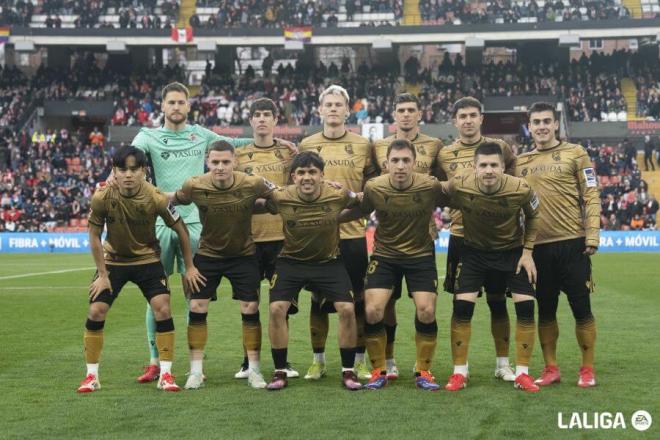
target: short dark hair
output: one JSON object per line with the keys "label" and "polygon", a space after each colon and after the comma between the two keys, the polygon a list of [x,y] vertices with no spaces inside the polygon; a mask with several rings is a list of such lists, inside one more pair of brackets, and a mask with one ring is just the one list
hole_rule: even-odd
{"label": "short dark hair", "polygon": [[259,98],[252,103],[249,109],[249,118],[253,118],[255,111],[261,111],[270,110],[274,116],[278,116],[278,110],[276,105],[271,99],[267,98]]}
{"label": "short dark hair", "polygon": [[169,92],[179,92],[184,93],[187,100],[189,97],[189,91],[187,87],[183,84],[178,82],[173,82],[168,84],[162,89],[161,94],[161,99],[164,100]]}
{"label": "short dark hair", "polygon": [[122,146],[117,149],[112,158],[113,167],[126,168],[126,161],[129,156],[134,156],[136,161],[136,165],[140,167],[146,167],[147,161],[146,154],[140,149],[134,146]]}
{"label": "short dark hair", "polygon": [[324,170],[324,163],[322,159],[316,152],[310,151],[304,151],[295,156],[290,166],[290,172],[292,173],[296,171],[296,169],[301,168],[308,167],[312,166],[317,168],[322,171]]}
{"label": "short dark hair", "polygon": [[402,150],[407,149],[411,151],[414,159],[416,156],[416,151],[414,145],[409,140],[403,139],[397,139],[390,143],[387,149],[387,154],[386,156],[388,159],[392,150]]}
{"label": "short dark hair", "polygon": [[401,93],[395,97],[394,103],[394,107],[395,109],[398,104],[406,103],[410,103],[411,102],[416,104],[418,110],[421,110],[422,107],[420,99],[416,96],[410,93]]}
{"label": "short dark hair", "polygon": [[452,118],[455,118],[458,110],[466,108],[477,108],[479,111],[479,113],[482,113],[482,109],[483,107],[480,101],[473,97],[465,97],[458,100],[453,104],[452,109]]}
{"label": "short dark hair", "polygon": [[482,144],[476,149],[475,154],[475,163],[478,155],[491,155],[496,154],[502,158],[503,158],[503,154],[502,147],[498,144],[494,142],[487,142]]}
{"label": "short dark hair", "polygon": [[532,104],[529,108],[527,112],[528,119],[531,119],[531,114],[541,112],[547,111],[551,111],[553,115],[554,120],[559,120],[558,116],[558,112],[556,111],[555,107],[552,103],[540,101]]}
{"label": "short dark hair", "polygon": [[207,150],[207,155],[212,151],[218,151],[220,152],[225,151],[229,151],[233,156],[235,153],[235,149],[233,145],[226,141],[222,140],[212,142],[208,147]]}

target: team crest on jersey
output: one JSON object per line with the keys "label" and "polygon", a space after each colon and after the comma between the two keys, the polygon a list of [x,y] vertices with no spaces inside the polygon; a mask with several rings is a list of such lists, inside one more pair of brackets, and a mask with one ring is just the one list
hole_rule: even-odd
{"label": "team crest on jersey", "polygon": [[329,206],[325,205],[322,205],[321,208],[322,211],[326,213],[328,213],[332,211],[332,210]]}
{"label": "team crest on jersey", "polygon": [[552,159],[555,161],[559,161],[561,160],[561,156],[560,152],[557,151],[552,153]]}
{"label": "team crest on jersey", "polygon": [[344,146],[345,152],[351,155],[355,154],[354,153],[352,144],[348,144]]}
{"label": "team crest on jersey", "polygon": [[422,145],[418,145],[416,148],[418,153],[424,155],[426,155],[426,151],[424,146]]}
{"label": "team crest on jersey", "polygon": [[165,160],[167,160],[169,158],[170,154],[169,152],[161,152],[161,158]]}
{"label": "team crest on jersey", "polygon": [[237,191],[233,191],[235,192],[233,193],[236,198],[240,198],[244,195],[243,194],[241,190],[235,190]]}
{"label": "team crest on jersey", "polygon": [[286,223],[287,227],[292,228],[296,226],[296,221],[292,220],[287,220]]}
{"label": "team crest on jersey", "polygon": [[412,197],[412,201],[416,203],[420,203],[422,200],[421,195],[417,193],[414,193]]}
{"label": "team crest on jersey", "polygon": [[457,163],[451,163],[449,168],[450,168],[451,171],[455,171],[457,169],[458,165]]}
{"label": "team crest on jersey", "polygon": [[244,171],[246,174],[250,174],[250,176],[253,172],[253,167],[249,166],[247,167],[246,167]]}
{"label": "team crest on jersey", "polygon": [[191,141],[195,141],[197,137],[196,136],[194,133],[191,133],[189,137],[189,138]]}
{"label": "team crest on jersey", "polygon": [[167,145],[169,139],[167,138],[162,138],[162,142]]}
{"label": "team crest on jersey", "polygon": [[283,160],[284,160],[284,157],[282,153],[279,149],[276,149],[274,152],[274,154],[278,159]]}
{"label": "team crest on jersey", "polygon": [[528,173],[528,168],[523,168],[521,171],[521,175],[522,177],[526,177]]}
{"label": "team crest on jersey", "polygon": [[323,147],[321,146],[317,146],[316,149],[319,154],[321,152]]}

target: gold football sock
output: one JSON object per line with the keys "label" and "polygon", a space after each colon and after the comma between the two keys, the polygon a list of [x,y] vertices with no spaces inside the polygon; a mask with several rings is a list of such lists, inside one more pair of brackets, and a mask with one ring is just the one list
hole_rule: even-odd
{"label": "gold football sock", "polygon": [[366,323],[365,329],[366,337],[366,346],[373,368],[382,371],[386,371],[385,352],[385,347],[387,340],[386,333],[382,321],[375,324],[370,324]]}
{"label": "gold football sock", "polygon": [[431,369],[433,359],[437,343],[437,323],[435,320],[430,323],[422,323],[416,317],[415,321],[416,333],[415,337],[416,349],[416,371],[427,371]]}
{"label": "gold football sock", "polygon": [[596,338],[596,326],[594,318],[592,317],[576,322],[576,335],[578,343],[582,352],[582,366],[593,367],[594,359],[594,353]]}
{"label": "gold football sock", "polygon": [[242,326],[242,332],[244,344],[245,349],[249,352],[252,351],[260,351],[261,347],[262,339],[262,328],[260,322],[243,321]]}
{"label": "gold football sock", "polygon": [[207,342],[208,334],[208,327],[206,321],[200,323],[193,323],[189,324],[187,330],[188,344],[190,350],[198,350],[203,351]]}
{"label": "gold football sock", "polygon": [[451,336],[452,358],[454,365],[466,365],[467,363],[468,349],[471,336],[471,321],[460,321],[453,317],[451,321]]}
{"label": "gold football sock", "polygon": [[158,349],[159,357],[161,361],[173,361],[174,353],[174,349],[175,331],[169,331],[165,332],[156,332],[156,345]]}
{"label": "gold football sock", "polygon": [[104,334],[103,330],[91,330],[85,329],[84,334],[84,351],[85,359],[86,363],[91,364],[95,364],[99,363],[99,361],[103,345],[104,339]]}
{"label": "gold football sock", "polygon": [[539,321],[538,327],[539,335],[539,340],[540,342],[544,360],[546,366],[553,366],[557,365],[556,353],[557,349],[557,343],[559,335],[558,323],[555,319],[548,321]]}

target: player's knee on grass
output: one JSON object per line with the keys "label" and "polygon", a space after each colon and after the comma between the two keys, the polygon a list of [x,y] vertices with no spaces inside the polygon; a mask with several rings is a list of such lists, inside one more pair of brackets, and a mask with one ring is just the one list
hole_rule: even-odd
{"label": "player's knee on grass", "polygon": [[211,301],[204,299],[193,299],[190,303],[190,310],[191,312],[200,313],[208,313],[209,303]]}
{"label": "player's knee on grass", "polygon": [[337,311],[339,319],[350,319],[355,317],[355,308],[353,304],[349,302],[335,302],[334,305]]}
{"label": "player's knee on grass", "polygon": [[250,315],[257,313],[259,310],[259,303],[256,301],[239,301],[241,314]]}
{"label": "player's knee on grass", "polygon": [[290,303],[286,301],[277,301],[269,303],[269,311],[270,319],[274,319],[279,320],[286,321],[287,312],[289,308]]}
{"label": "player's knee on grass", "polygon": [[92,321],[104,321],[108,311],[111,306],[107,304],[102,302],[95,302],[90,304],[88,312],[88,319]]}
{"label": "player's knee on grass", "polygon": [[166,320],[171,318],[171,314],[169,298],[169,294],[161,294],[157,295],[150,300],[150,304],[155,317],[157,321]]}

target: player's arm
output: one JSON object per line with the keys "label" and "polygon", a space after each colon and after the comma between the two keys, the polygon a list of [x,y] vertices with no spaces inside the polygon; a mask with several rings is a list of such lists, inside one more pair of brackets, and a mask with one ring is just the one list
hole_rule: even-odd
{"label": "player's arm", "polygon": [[378,167],[375,164],[376,161],[373,159],[375,155],[375,147],[373,142],[369,142],[368,147],[368,152],[365,159],[365,165],[363,169],[364,182],[366,183],[368,180],[379,175]]}
{"label": "player's arm", "polygon": [[192,293],[193,292],[199,292],[202,286],[205,286],[206,279],[193,264],[192,248],[188,230],[184,222],[179,218],[174,224],[169,227],[174,230],[178,237],[179,243],[183,256],[186,270],[184,276],[184,281]]}
{"label": "player's arm", "polygon": [[448,206],[454,208],[460,208],[456,203],[454,199],[455,189],[455,185],[453,180],[449,181],[434,181],[434,188],[436,199],[436,206],[443,207]]}
{"label": "player's arm", "polygon": [[169,202],[175,205],[188,205],[192,203],[192,179],[187,179],[184,183],[181,189],[174,192],[167,192],[163,193],[167,196]]}
{"label": "player's arm", "polygon": [[431,174],[435,177],[440,181],[447,181],[448,177],[442,166],[441,153],[443,147],[441,146],[438,150],[435,160],[433,165]]}
{"label": "player's arm", "polygon": [[106,211],[101,194],[97,192],[92,198],[90,205],[91,209],[88,219],[88,227],[89,239],[91,251],[97,271],[97,276],[89,287],[89,296],[92,301],[102,292],[107,289],[112,290],[107,269],[105,264],[103,247],[101,238],[105,222]]}
{"label": "player's arm", "polygon": [[537,278],[537,271],[532,256],[536,236],[538,232],[539,210],[540,201],[535,192],[530,187],[526,196],[522,207],[525,220],[524,228],[523,251],[518,263],[516,273],[520,272],[521,268],[525,269],[528,275],[528,279],[530,283],[535,283]]}
{"label": "player's arm", "polygon": [[365,213],[362,206],[362,202],[364,198],[364,193],[354,193],[357,204],[353,204],[353,206],[343,209],[338,215],[338,223],[344,223],[349,222],[367,217],[368,217],[371,211]]}
{"label": "player's arm", "polygon": [[597,184],[596,175],[588,155],[581,147],[581,153],[577,160],[576,174],[576,179],[578,183],[581,201],[584,206],[585,219],[584,217],[585,241],[586,247],[584,253],[588,255],[592,255],[596,253],[599,244],[600,222],[600,196]]}
{"label": "player's arm", "polygon": [[258,197],[255,201],[253,209],[253,214],[263,214],[268,213],[273,214],[277,214],[277,212],[272,212],[273,204],[269,204],[269,200],[271,200],[273,192],[277,189],[276,185],[264,178],[260,178],[262,179],[257,184],[257,191]]}

